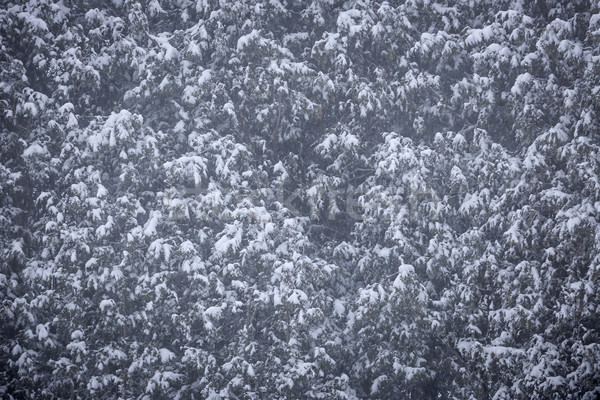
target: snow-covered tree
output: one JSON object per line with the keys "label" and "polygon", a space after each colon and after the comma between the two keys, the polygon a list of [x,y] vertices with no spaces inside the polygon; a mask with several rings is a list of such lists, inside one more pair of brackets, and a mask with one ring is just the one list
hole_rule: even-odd
{"label": "snow-covered tree", "polygon": [[82,1],[30,0],[3,4],[0,14],[0,333],[0,396],[8,398],[205,398],[212,399],[313,398],[594,399],[600,392],[599,304],[600,238],[600,141],[598,137],[600,8],[594,1],[381,1],[204,0]]}

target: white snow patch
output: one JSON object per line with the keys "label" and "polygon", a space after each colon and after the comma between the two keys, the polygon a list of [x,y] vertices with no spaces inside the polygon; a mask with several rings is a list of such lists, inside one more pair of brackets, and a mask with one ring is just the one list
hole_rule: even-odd
{"label": "white snow patch", "polygon": [[243,49],[249,45],[249,43],[255,40],[258,40],[260,45],[264,42],[262,41],[258,30],[254,29],[249,34],[241,36],[238,40],[237,45],[237,51],[242,51]]}
{"label": "white snow patch", "polygon": [[275,288],[274,291],[273,296],[273,300],[274,306],[282,305],[282,302],[280,293],[278,288]]}
{"label": "white snow patch", "polygon": [[38,324],[36,327],[36,333],[38,337],[39,340],[42,340],[48,337],[48,332],[45,325],[41,324]]}
{"label": "white snow patch", "polygon": [[168,362],[176,357],[174,353],[171,351],[165,348],[162,348],[158,350],[160,357],[161,361],[163,364]]}
{"label": "white snow patch", "polygon": [[220,255],[224,254],[231,250],[236,251],[239,247],[241,243],[242,239],[242,228],[235,224],[229,224],[225,229],[225,233],[214,245],[217,254]]}
{"label": "white snow patch", "polygon": [[341,300],[337,299],[336,299],[333,304],[334,314],[339,317],[343,316],[346,310],[344,304]]}
{"label": "white snow patch", "polygon": [[375,394],[379,392],[379,390],[381,383],[387,380],[389,380],[388,379],[387,375],[382,375],[380,376],[374,380],[371,386],[371,394]]}
{"label": "white snow patch", "polygon": [[494,33],[492,26],[487,26],[481,29],[472,29],[469,34],[465,41],[468,46],[472,46],[476,45],[485,40],[488,40],[493,37]]}
{"label": "white snow patch", "polygon": [[199,85],[203,85],[209,81],[212,77],[212,70],[208,69],[205,69],[200,76],[200,78],[198,78],[198,83]]}
{"label": "white snow patch", "polygon": [[71,339],[74,340],[82,339],[84,335],[82,331],[80,330],[76,330],[71,333]]}
{"label": "white snow patch", "polygon": [[30,157],[30,156],[38,154],[43,155],[48,153],[48,151],[46,147],[41,145],[36,142],[31,145],[26,149],[23,152],[23,157],[26,158]]}
{"label": "white snow patch", "polygon": [[99,303],[99,307],[101,311],[103,311],[107,308],[116,306],[114,300],[110,299],[104,299]]}
{"label": "white snow patch", "polygon": [[411,275],[414,274],[414,267],[411,265],[407,264],[403,264],[399,266],[398,270],[398,274],[393,283],[393,287],[399,290],[405,290],[406,288],[406,284],[405,286],[404,280]]}
{"label": "white snow patch", "polygon": [[221,318],[223,309],[219,306],[213,306],[208,308],[204,311],[204,315],[213,319],[217,319]]}
{"label": "white snow patch", "polygon": [[161,212],[159,211],[154,210],[150,212],[150,215],[148,220],[144,226],[144,235],[149,237],[155,235],[157,231],[156,229],[159,221],[162,216]]}

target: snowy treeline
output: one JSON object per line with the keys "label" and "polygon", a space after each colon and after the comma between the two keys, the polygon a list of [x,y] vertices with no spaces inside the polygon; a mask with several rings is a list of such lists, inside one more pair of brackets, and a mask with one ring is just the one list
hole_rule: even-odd
{"label": "snowy treeline", "polygon": [[0,9],[0,395],[7,399],[597,399],[600,389],[600,8],[598,1],[441,0],[374,1],[370,0],[59,0],[8,1]]}

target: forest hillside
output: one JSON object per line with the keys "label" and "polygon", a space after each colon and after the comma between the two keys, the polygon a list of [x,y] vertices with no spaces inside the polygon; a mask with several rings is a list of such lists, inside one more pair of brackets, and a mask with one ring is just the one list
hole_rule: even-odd
{"label": "forest hillside", "polygon": [[595,400],[600,396],[600,8],[597,0],[417,0],[395,1],[351,0],[7,0],[0,7],[0,395],[7,399],[501,399]]}

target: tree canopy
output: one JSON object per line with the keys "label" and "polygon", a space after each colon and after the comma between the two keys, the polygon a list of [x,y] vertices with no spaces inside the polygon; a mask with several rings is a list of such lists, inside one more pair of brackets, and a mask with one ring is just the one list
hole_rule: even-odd
{"label": "tree canopy", "polygon": [[110,0],[9,0],[0,7],[0,331],[0,396],[9,399],[483,399],[596,399],[600,392],[600,8],[598,1],[440,0],[375,1],[371,0]]}

